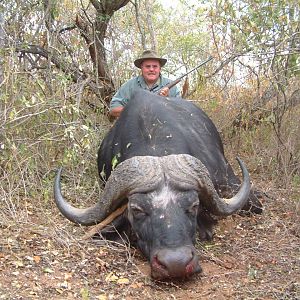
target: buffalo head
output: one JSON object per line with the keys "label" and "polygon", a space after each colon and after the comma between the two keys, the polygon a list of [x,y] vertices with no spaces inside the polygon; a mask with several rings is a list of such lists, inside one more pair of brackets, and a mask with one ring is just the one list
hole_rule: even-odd
{"label": "buffalo head", "polygon": [[158,279],[187,277],[201,270],[195,248],[194,248],[197,226],[199,222],[199,210],[203,208],[213,215],[226,216],[234,213],[243,207],[247,201],[250,190],[250,181],[247,169],[242,162],[238,159],[243,175],[243,182],[238,192],[233,198],[227,199],[220,198],[214,187],[207,170],[201,161],[192,156],[185,154],[179,154],[160,157],[146,156],[137,156],[126,160],[118,165],[109,178],[106,184],[100,201],[95,205],[85,209],[75,208],[65,201],[61,193],[60,182],[61,168],[57,174],[55,181],[54,192],[56,204],[63,215],[71,221],[83,225],[93,225],[98,223],[127,201],[128,205],[126,216],[137,239],[138,246],[150,262],[152,277]]}

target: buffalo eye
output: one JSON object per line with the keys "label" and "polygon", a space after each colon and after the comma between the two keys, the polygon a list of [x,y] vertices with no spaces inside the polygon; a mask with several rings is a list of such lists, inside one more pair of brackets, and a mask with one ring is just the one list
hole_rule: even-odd
{"label": "buffalo eye", "polygon": [[198,202],[193,204],[187,209],[187,213],[193,216],[197,216],[198,211],[199,207],[199,203]]}
{"label": "buffalo eye", "polygon": [[131,209],[132,215],[136,218],[142,218],[147,216],[147,213],[140,207],[136,206],[132,206]]}

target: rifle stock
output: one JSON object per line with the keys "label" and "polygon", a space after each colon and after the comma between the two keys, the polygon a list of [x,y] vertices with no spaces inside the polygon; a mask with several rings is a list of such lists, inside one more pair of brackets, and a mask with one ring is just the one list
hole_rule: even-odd
{"label": "rifle stock", "polygon": [[[166,87],[170,89],[177,84],[183,79],[181,78],[179,78],[177,79],[173,81],[172,81],[163,87],[164,89]],[[160,88],[159,92],[161,90]]]}

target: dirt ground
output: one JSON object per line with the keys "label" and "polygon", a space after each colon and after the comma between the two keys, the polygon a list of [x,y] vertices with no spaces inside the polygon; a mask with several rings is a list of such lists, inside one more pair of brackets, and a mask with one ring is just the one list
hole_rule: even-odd
{"label": "dirt ground", "polygon": [[271,197],[264,200],[264,214],[249,217],[233,216],[222,220],[216,227],[213,242],[197,243],[197,245],[203,272],[187,280],[172,282],[155,282],[149,276],[149,266],[138,250],[124,245],[103,242],[87,241],[80,241],[85,229],[76,226],[61,217],[54,205],[49,203],[47,208],[41,205],[32,206],[32,199],[23,199],[22,208],[11,209],[3,214],[6,206],[2,207],[2,215],[6,216],[0,223],[0,299],[153,299],[300,299],[300,249],[299,194],[293,194],[288,190],[275,191],[270,187],[268,192]]}

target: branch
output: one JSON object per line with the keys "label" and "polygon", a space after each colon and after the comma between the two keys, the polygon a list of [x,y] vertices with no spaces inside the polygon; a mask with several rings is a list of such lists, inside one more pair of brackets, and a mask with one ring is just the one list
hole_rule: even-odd
{"label": "branch", "polygon": [[96,10],[99,11],[100,10],[101,12],[102,7],[101,9],[101,5],[99,1],[95,0],[92,0],[90,1]]}
{"label": "branch", "polygon": [[19,52],[24,55],[27,53],[38,55],[45,58],[45,59],[49,60],[59,69],[66,73],[70,73],[71,70],[71,74],[73,81],[77,82],[80,78],[85,77],[86,77],[84,73],[80,72],[76,66],[72,66],[67,63],[61,59],[60,59],[53,53],[52,53],[37,45],[29,45],[25,46],[17,46],[15,51]]}
{"label": "branch", "polygon": [[[280,103],[277,103],[277,107],[265,108],[266,104],[272,100],[272,99],[278,95],[278,91],[275,87],[271,85],[266,90],[262,96],[255,101],[249,112],[249,124],[253,124],[258,125],[261,121],[261,120],[265,119],[272,114],[277,114],[281,113],[283,115],[287,111],[292,109],[300,104],[300,89],[296,89],[289,98]],[[234,119],[230,126],[231,127],[243,127],[243,108]]]}
{"label": "branch", "polygon": [[104,13],[111,14],[116,11],[128,4],[131,1],[129,0],[117,0],[119,1],[103,0],[100,1],[96,0],[91,0],[91,2],[95,9],[99,12]]}
{"label": "branch", "polygon": [[76,29],[76,26],[75,25],[72,25],[68,26],[64,28],[60,29],[58,33],[61,34],[67,32],[65,31],[70,31]]}
{"label": "branch", "polygon": [[157,49],[157,44],[156,35],[154,31],[152,19],[153,14],[151,10],[151,7],[149,3],[149,0],[146,0],[145,3],[146,14],[146,18],[148,29],[150,34],[151,48],[156,51]]}
{"label": "branch", "polygon": [[145,49],[146,48],[145,43],[145,37],[143,29],[141,24],[139,11],[138,0],[135,0],[134,6],[135,10],[136,20],[139,32],[140,32],[141,40],[141,44],[143,49]]}
{"label": "branch", "polygon": [[207,76],[205,77],[209,78],[214,76],[215,75],[226,66],[231,62],[233,61],[237,58],[243,56],[247,53],[251,52],[254,49],[249,49],[245,51],[240,53],[235,53],[231,55],[231,56],[223,61],[218,68],[214,70],[214,72]]}
{"label": "branch", "polygon": [[109,224],[126,210],[127,206],[127,202],[126,204],[122,206],[116,210],[112,213],[100,223],[92,227],[92,229],[87,232],[83,237],[83,238],[81,239],[86,240],[92,237],[96,234],[101,232],[101,230]]}
{"label": "branch", "polygon": [[22,115],[10,121],[6,122],[5,126],[6,125],[7,125],[20,121],[24,119],[26,119],[43,114],[49,111],[50,110],[54,110],[58,108],[61,108],[61,106],[53,106],[48,108],[47,108],[41,111],[39,111],[34,113],[30,113],[26,115]]}
{"label": "branch", "polygon": [[80,31],[81,36],[83,37],[85,41],[87,46],[94,66],[97,66],[97,53],[95,43],[92,36],[91,35],[90,29],[86,21],[84,21],[78,14],[76,17],[75,23],[76,21],[76,25]]}
{"label": "branch", "polygon": [[[86,80],[88,77],[88,75],[78,69],[80,68],[74,64],[75,63],[71,64],[58,57],[57,54],[48,51],[41,47],[37,45],[33,45],[21,46],[21,45],[16,47],[16,51],[21,53],[24,55],[27,53],[37,55],[51,61],[57,68],[67,74],[71,75],[73,81],[77,83],[82,80]],[[102,99],[105,91],[105,87],[103,86],[99,87],[96,83],[92,81],[88,81],[86,84],[98,97],[104,106],[108,108],[107,103]]]}

